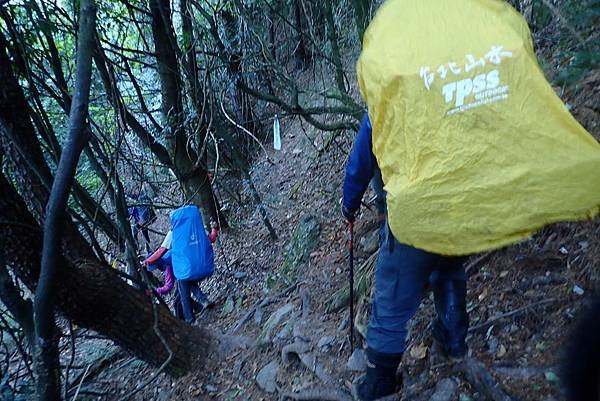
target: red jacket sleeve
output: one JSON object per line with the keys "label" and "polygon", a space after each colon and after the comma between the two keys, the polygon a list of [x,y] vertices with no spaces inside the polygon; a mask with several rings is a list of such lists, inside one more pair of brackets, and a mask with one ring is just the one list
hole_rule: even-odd
{"label": "red jacket sleeve", "polygon": [[159,247],[153,254],[144,261],[144,264],[147,265],[152,264],[156,262],[165,254],[168,249],[164,247]]}

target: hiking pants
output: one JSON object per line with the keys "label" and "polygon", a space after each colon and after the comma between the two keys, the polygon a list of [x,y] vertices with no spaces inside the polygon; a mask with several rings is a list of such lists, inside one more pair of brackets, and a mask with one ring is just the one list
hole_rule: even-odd
{"label": "hiking pants", "polygon": [[[389,227],[386,223],[382,230],[381,243],[375,273],[375,288],[367,338],[368,348],[377,353],[386,354],[401,354],[406,350],[407,323],[416,313],[428,283],[432,283],[439,320],[444,324],[447,336],[454,342],[464,342],[468,325],[466,309],[466,276],[463,264],[465,257],[448,257],[432,253],[398,242],[390,231]],[[453,312],[447,313],[449,307]]]}
{"label": "hiking pants", "polygon": [[[178,288],[175,292],[175,297],[172,304],[175,312],[175,316],[179,319],[185,321],[181,299],[180,293]],[[203,309],[194,298],[190,298],[191,306],[193,314],[199,313]]]}
{"label": "hiking pants", "polygon": [[179,294],[181,298],[181,302],[184,316],[186,322],[191,324],[194,320],[194,315],[193,311],[192,306],[191,294],[193,294],[199,303],[203,303],[207,302],[207,298],[200,288],[200,280],[177,280],[178,286]]}

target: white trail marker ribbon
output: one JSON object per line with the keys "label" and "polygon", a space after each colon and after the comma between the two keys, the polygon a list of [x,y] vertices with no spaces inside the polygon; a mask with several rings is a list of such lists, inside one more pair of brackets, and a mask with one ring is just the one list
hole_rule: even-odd
{"label": "white trail marker ribbon", "polygon": [[275,150],[281,150],[281,146],[280,125],[280,124],[277,113],[274,117],[273,128],[273,146]]}

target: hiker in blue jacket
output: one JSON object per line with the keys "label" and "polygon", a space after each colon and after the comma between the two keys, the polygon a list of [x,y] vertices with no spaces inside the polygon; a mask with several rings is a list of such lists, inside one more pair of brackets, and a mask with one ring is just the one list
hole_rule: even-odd
{"label": "hiker in blue jacket", "polygon": [[185,321],[191,324],[194,319],[191,296],[193,294],[199,303],[205,308],[209,305],[208,299],[199,286],[201,281],[214,273],[214,254],[212,245],[217,239],[218,231],[216,223],[211,222],[211,233],[207,236],[201,214],[198,208],[192,204],[176,209],[171,214],[171,229],[165,238],[160,248],[165,250],[170,249],[173,272],[177,280],[177,284],[183,310]]}
{"label": "hiker in blue jacket", "polygon": [[[359,379],[356,388],[357,394],[361,400],[373,400],[393,393],[401,382],[396,379],[396,371],[406,347],[407,323],[415,314],[420,304],[424,290],[429,283],[433,289],[438,317],[433,324],[433,337],[440,344],[445,355],[452,359],[461,359],[467,350],[465,340],[468,327],[468,318],[466,310],[466,275],[463,265],[464,257],[448,257],[431,253],[399,242],[390,231],[386,216],[375,273],[375,288],[367,338],[367,373]],[[376,159],[372,149],[372,130],[368,115],[365,114],[348,160],[343,187],[342,213],[349,222],[353,221],[360,206],[362,197],[378,168]]]}
{"label": "hiker in blue jacket", "polygon": [[148,227],[150,225],[156,220],[156,214],[153,208],[151,199],[146,194],[142,193],[138,195],[133,195],[129,196],[137,203],[135,206],[128,208],[128,217],[133,218],[132,230],[134,238],[137,244],[138,238],[138,233],[141,231],[145,241],[146,252],[150,250],[150,241]]}

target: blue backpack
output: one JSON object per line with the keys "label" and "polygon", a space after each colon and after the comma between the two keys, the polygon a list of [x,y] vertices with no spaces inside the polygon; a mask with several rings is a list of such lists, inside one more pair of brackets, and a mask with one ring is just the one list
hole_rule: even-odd
{"label": "blue backpack", "polygon": [[188,205],[177,209],[171,213],[172,242],[171,247],[171,256],[173,271],[177,280],[198,280],[210,276],[214,271],[214,254],[212,246],[207,236],[199,209],[193,205]]}

